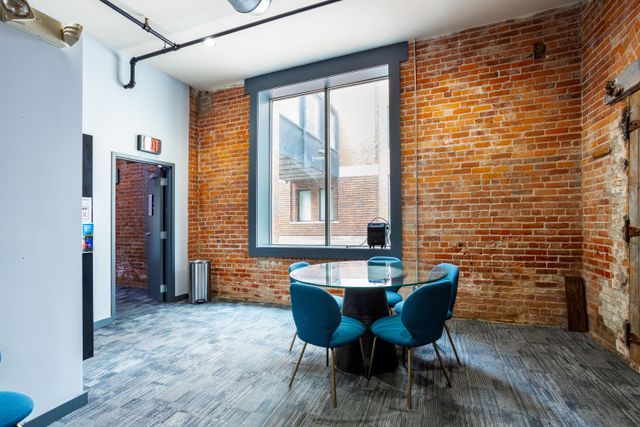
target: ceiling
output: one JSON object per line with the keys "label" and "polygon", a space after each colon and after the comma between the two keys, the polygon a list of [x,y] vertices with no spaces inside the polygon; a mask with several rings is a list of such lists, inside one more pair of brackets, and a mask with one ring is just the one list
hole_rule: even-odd
{"label": "ceiling", "polygon": [[[343,1],[220,38],[216,47],[207,47],[201,44],[145,61],[197,89],[215,89],[239,83],[249,77],[410,39],[438,35],[527,15],[576,2],[578,0],[343,0]],[[317,0],[273,0],[270,9],[261,16],[238,14],[226,0],[184,0],[176,1],[140,0],[115,0],[114,3],[141,19],[148,17],[153,28],[174,42],[181,43],[321,1]],[[85,31],[107,44],[123,50],[130,55],[137,55],[163,48],[163,43],[97,0],[30,0],[31,5],[65,23],[78,22],[84,25]]]}

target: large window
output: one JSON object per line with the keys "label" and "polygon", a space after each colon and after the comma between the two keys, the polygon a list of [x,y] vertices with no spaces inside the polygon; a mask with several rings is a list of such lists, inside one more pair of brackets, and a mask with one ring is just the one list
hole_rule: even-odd
{"label": "large window", "polygon": [[[399,61],[406,57],[406,43],[247,80],[245,85],[252,97],[250,200],[250,255],[365,258],[376,254],[400,255],[401,239],[399,116]],[[369,249],[366,245],[367,224],[377,218],[383,218],[391,223],[390,248]]]}
{"label": "large window", "polygon": [[[313,93],[271,100],[271,195],[270,204],[271,216],[271,245],[357,246],[366,241],[367,224],[374,218],[389,218],[389,174],[390,168],[388,115],[389,107],[389,84],[387,76],[376,80],[361,82]],[[298,218],[292,220],[290,213],[296,201],[290,197],[292,190],[297,192]],[[325,219],[325,207],[328,199],[333,210],[331,220]],[[328,110],[329,122],[324,118]],[[318,208],[311,209],[314,202]],[[336,192],[342,196],[336,199]],[[329,194],[324,190],[330,188]]]}

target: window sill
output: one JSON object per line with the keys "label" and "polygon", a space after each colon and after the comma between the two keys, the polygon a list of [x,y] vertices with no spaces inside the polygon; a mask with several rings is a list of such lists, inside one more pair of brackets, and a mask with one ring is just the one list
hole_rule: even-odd
{"label": "window sill", "polygon": [[390,256],[401,257],[400,251],[389,248],[381,249],[379,248],[371,249],[366,246],[351,247],[339,246],[305,246],[267,245],[249,248],[249,256],[255,257],[294,258],[322,259],[366,260],[374,256]]}

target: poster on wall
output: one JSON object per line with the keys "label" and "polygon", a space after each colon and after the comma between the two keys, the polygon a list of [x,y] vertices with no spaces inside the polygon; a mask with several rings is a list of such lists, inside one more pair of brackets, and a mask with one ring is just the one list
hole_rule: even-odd
{"label": "poster on wall", "polygon": [[94,223],[88,223],[86,224],[82,224],[82,249],[83,253],[92,253],[94,244],[93,236],[94,232]]}
{"label": "poster on wall", "polygon": [[92,223],[92,198],[90,197],[83,197],[82,200],[82,223],[85,224]]}

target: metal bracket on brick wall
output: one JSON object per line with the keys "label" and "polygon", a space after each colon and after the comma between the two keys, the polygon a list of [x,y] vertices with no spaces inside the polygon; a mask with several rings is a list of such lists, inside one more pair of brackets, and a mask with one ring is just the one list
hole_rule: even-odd
{"label": "metal bracket on brick wall", "polygon": [[620,128],[623,134],[625,141],[628,141],[630,138],[630,134],[634,131],[640,128],[640,121],[636,120],[631,120],[631,109],[627,107],[624,109],[622,118],[620,122]]}
{"label": "metal bracket on brick wall", "polygon": [[640,89],[640,60],[636,60],[621,73],[605,84],[605,93],[604,102],[609,105],[611,105],[623,99]]}
{"label": "metal bracket on brick wall", "polygon": [[631,332],[631,324],[627,319],[625,322],[625,341],[626,345],[630,348],[632,343],[633,344],[638,345],[640,346],[640,337],[639,337]]}
{"label": "metal bracket on brick wall", "polygon": [[624,232],[625,240],[628,244],[629,243],[631,238],[640,236],[640,228],[635,227],[630,225],[630,220],[628,216],[625,216],[624,221]]}

